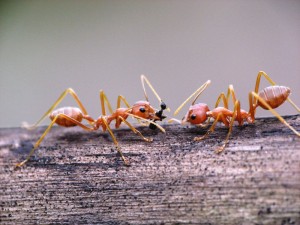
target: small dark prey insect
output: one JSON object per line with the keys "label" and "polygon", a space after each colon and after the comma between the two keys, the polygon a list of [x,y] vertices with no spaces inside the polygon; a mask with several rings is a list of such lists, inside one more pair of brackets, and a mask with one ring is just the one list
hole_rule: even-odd
{"label": "small dark prey insect", "polygon": [[[158,128],[165,134],[165,130],[155,122],[157,121],[162,121],[165,117],[162,112],[167,108],[165,103],[161,99],[147,78],[143,75],[140,75],[146,101],[138,101],[132,107],[123,96],[119,95],[117,99],[117,107],[115,111],[113,111],[108,99],[103,90],[100,91],[100,98],[102,113],[95,121],[91,116],[88,115],[87,111],[73,89],[69,88],[65,90],[49,109],[36,124],[26,127],[29,129],[35,129],[48,115],[51,120],[50,124],[36,143],[25,160],[15,166],[20,167],[28,161],[38,147],[53,125],[56,124],[60,126],[68,127],[79,126],[85,130],[89,131],[93,131],[97,130],[101,127],[104,133],[107,130],[110,134],[117,149],[123,160],[125,165],[129,165],[129,161],[125,158],[113,133],[110,127],[110,123],[115,120],[115,128],[118,129],[123,121],[134,133],[138,135],[144,140],[150,143],[153,139],[144,137],[136,128],[127,121],[128,116],[130,116],[137,119],[141,124],[148,125],[152,124],[152,128]],[[157,110],[152,107],[149,102],[145,87],[145,82],[148,85],[158,100],[159,100],[161,109]],[[64,107],[54,110],[60,102],[64,99],[67,94],[70,94],[76,101],[79,107]],[[109,110],[110,115],[106,115],[105,103]],[[121,107],[121,100],[126,105],[125,109]],[[81,122],[85,120],[90,124],[86,125]]]}
{"label": "small dark prey insect", "polygon": [[[194,104],[200,95],[207,87],[211,83],[210,79],[206,82],[181,104],[174,113],[176,116],[178,113],[186,103],[194,97],[194,99],[188,111],[181,121],[172,118],[169,122],[176,121],[182,124],[188,122],[196,126],[205,127],[209,125],[210,118],[214,118],[214,121],[206,134],[200,137],[195,137],[193,141],[198,141],[202,140],[214,131],[217,122],[220,122],[229,128],[224,144],[216,149],[216,152],[219,153],[223,151],[227,144],[233,127],[234,121],[238,122],[239,126],[242,126],[245,120],[249,123],[254,123],[256,110],[259,107],[268,110],[297,135],[300,136],[300,133],[297,131],[282,118],[274,109],[283,104],[286,100],[290,102],[293,107],[300,113],[300,110],[292,100],[288,97],[291,91],[288,87],[282,86],[277,86],[273,80],[264,72],[260,71],[257,76],[255,90],[249,93],[249,111],[247,112],[240,107],[240,101],[236,99],[233,85],[229,85],[226,97],[224,93],[220,94],[216,102],[214,110],[210,110],[206,103],[202,103]],[[268,82],[270,82],[272,86],[267,87],[258,92],[261,76],[264,76]],[[232,111],[228,109],[228,102],[231,95],[235,109]],[[224,106],[219,108],[219,104],[222,99]],[[203,124],[206,120],[207,124]]]}

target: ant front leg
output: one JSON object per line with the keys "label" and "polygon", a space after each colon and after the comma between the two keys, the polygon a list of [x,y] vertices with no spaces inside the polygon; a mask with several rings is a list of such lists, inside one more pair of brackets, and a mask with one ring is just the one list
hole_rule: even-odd
{"label": "ant front leg", "polygon": [[[42,117],[33,125],[23,125],[28,129],[33,129],[37,127],[46,117],[50,115],[50,114],[57,106],[66,96],[68,94],[70,94],[75,100],[82,111],[84,115],[86,115],[88,114],[87,111],[83,105],[79,98],[75,92],[72,88],[67,88],[54,103]],[[90,124],[93,124],[91,123],[93,122],[89,121]]]}
{"label": "ant front leg", "polygon": [[134,133],[138,135],[144,140],[147,142],[152,142],[153,140],[152,138],[148,138],[144,137],[140,131],[139,131],[134,127],[127,121],[122,117],[120,115],[118,118],[122,120]]}
{"label": "ant front leg", "polygon": [[240,117],[240,112],[241,110],[240,105],[240,101],[236,100],[234,105],[234,109],[231,120],[229,125],[229,129],[225,140],[223,145],[219,147],[214,151],[217,153],[222,153],[225,148],[229,140],[229,138],[232,132],[232,128],[235,120],[236,120],[236,118]]}
{"label": "ant front leg", "polygon": [[207,137],[207,136],[213,132],[217,123],[220,119],[222,116],[222,114],[218,114],[217,118],[215,119],[213,123],[209,129],[206,133],[206,134],[200,137],[196,137],[195,136],[194,141],[200,141]]}
{"label": "ant front leg", "polygon": [[105,118],[103,116],[100,118],[101,120],[104,124],[104,125],[110,134],[117,149],[117,150],[121,157],[124,162],[124,164],[128,166],[129,165],[130,165],[128,160],[125,157],[122,152],[120,148],[117,140],[110,127],[109,126],[109,125]]}

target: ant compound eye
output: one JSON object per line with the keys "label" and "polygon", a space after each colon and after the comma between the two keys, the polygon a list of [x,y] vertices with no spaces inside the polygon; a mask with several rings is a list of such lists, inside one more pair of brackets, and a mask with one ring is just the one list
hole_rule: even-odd
{"label": "ant compound eye", "polygon": [[165,103],[163,101],[160,106],[162,110],[165,110],[167,107]]}
{"label": "ant compound eye", "polygon": [[195,120],[196,119],[196,115],[194,114],[193,114],[190,116],[191,120]]}
{"label": "ant compound eye", "polygon": [[145,108],[143,108],[143,107],[138,110],[143,113],[146,111]]}

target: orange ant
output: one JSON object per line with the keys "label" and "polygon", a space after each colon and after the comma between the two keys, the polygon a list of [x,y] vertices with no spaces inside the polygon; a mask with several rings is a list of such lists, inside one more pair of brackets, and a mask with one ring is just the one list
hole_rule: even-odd
{"label": "orange ant", "polygon": [[[79,126],[85,130],[89,131],[93,131],[97,130],[101,127],[104,133],[107,130],[110,134],[117,149],[126,166],[130,164],[124,156],[114,135],[110,127],[110,123],[115,120],[115,128],[118,129],[123,121],[130,129],[144,140],[150,143],[153,139],[144,137],[140,132],[127,121],[128,116],[135,118],[141,123],[148,124],[151,129],[155,129],[157,127],[165,134],[165,130],[155,122],[157,121],[161,121],[166,118],[163,114],[163,110],[168,110],[165,103],[161,99],[147,78],[143,75],[140,75],[146,101],[138,101],[131,107],[127,101],[123,96],[119,95],[117,101],[117,107],[115,111],[113,111],[108,99],[103,90],[100,90],[100,98],[102,113],[96,121],[88,115],[87,111],[73,89],[69,88],[64,91],[61,95],[37,123],[31,126],[27,126],[28,129],[35,129],[48,115],[51,120],[50,124],[36,143],[25,160],[15,166],[20,167],[28,161],[52,127],[55,123],[60,126],[67,127]],[[156,97],[160,102],[161,109],[157,111],[150,105],[146,92],[145,83],[146,82]],[[54,110],[60,102],[64,99],[67,94],[70,94],[76,101],[79,107],[64,107]],[[111,115],[106,115],[105,103],[107,106]],[[89,124],[89,126],[83,124],[82,120],[86,120]],[[121,108],[121,100],[126,106],[126,108]]]}
{"label": "orange ant", "polygon": [[[273,80],[264,72],[260,71],[257,76],[255,90],[249,93],[249,112],[247,112],[241,108],[240,103],[236,98],[233,85],[229,85],[227,96],[223,93],[220,94],[213,110],[209,110],[207,104],[202,103],[194,104],[200,95],[208,86],[212,82],[209,80],[207,81],[182,103],[174,113],[175,116],[189,100],[194,97],[194,99],[188,111],[181,121],[172,118],[170,121],[176,121],[182,124],[187,122],[202,127],[207,127],[211,118],[215,119],[207,133],[200,137],[195,137],[193,141],[199,141],[203,139],[213,132],[217,123],[220,122],[229,128],[224,144],[216,149],[216,152],[219,153],[223,151],[227,144],[233,127],[234,121],[238,122],[239,126],[242,126],[245,120],[249,123],[254,123],[255,119],[256,108],[260,107],[266,110],[270,110],[273,115],[275,116],[298,136],[300,136],[300,133],[297,131],[282,118],[274,109],[278,107],[287,100],[291,103],[294,108],[300,113],[300,110],[292,100],[288,97],[291,91],[288,87],[282,86],[277,86]],[[261,76],[264,76],[268,82],[270,82],[272,86],[267,87],[258,92]],[[228,102],[231,94],[234,106],[234,110],[232,111],[228,109]],[[219,104],[222,99],[224,106],[219,108]],[[203,124],[206,120],[207,124]]]}

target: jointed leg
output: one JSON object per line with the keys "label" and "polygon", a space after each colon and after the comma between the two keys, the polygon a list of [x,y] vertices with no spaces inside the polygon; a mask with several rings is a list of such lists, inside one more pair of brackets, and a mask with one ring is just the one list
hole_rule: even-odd
{"label": "jointed leg", "polygon": [[100,100],[102,112],[102,115],[106,115],[106,111],[105,104],[106,104],[111,114],[113,113],[113,111],[110,103],[106,95],[103,90],[100,90],[99,96],[100,94]]}
{"label": "jointed leg", "polygon": [[224,107],[228,109],[228,102],[226,98],[224,93],[222,92],[219,96],[215,104],[215,107],[216,109],[219,105],[221,100],[223,100]]}
{"label": "jointed leg", "polygon": [[[71,95],[75,100],[80,108],[84,115],[86,115],[88,114],[85,108],[77,95],[73,89],[69,88],[67,89],[66,89],[54,103],[48,110],[35,124],[30,126],[26,126],[26,128],[30,129],[34,129],[35,128],[54,110],[60,102],[64,99],[67,94],[71,94]],[[90,120],[89,123],[91,124]]]}
{"label": "jointed leg", "polygon": [[130,113],[127,113],[128,115],[133,117],[142,121],[144,121],[148,123],[150,123],[154,125],[158,128],[164,133],[166,133],[164,128],[163,128],[158,124],[150,120],[140,117]]}
{"label": "jointed leg", "polygon": [[20,167],[26,163],[30,158],[38,147],[44,138],[48,133],[59,117],[62,117],[68,120],[69,120],[79,126],[83,128],[85,130],[92,131],[95,129],[86,126],[80,122],[64,114],[58,114],[51,122],[50,124],[39,139],[34,145],[34,146],[25,160],[20,163],[17,164],[16,167]]}
{"label": "jointed leg", "polygon": [[232,128],[235,120],[238,116],[240,113],[240,102],[238,101],[236,101],[234,107],[233,115],[230,122],[229,126],[229,130],[227,134],[226,138],[223,145],[219,147],[216,149],[216,153],[221,153],[223,151],[227,144],[229,140],[229,138],[232,132]]}
{"label": "jointed leg", "polygon": [[150,142],[154,139],[150,138],[147,138],[143,136],[140,132],[141,131],[139,131],[134,127],[127,121],[123,118],[120,116],[119,115],[119,119],[121,119],[134,133],[138,135],[144,140],[148,142]]}
{"label": "jointed leg", "polygon": [[130,105],[125,98],[126,97],[124,97],[121,95],[119,95],[117,99],[117,108],[120,108],[121,106],[121,101],[123,101],[127,108],[130,108]]}
{"label": "jointed leg", "polygon": [[220,94],[215,105],[215,108],[219,106],[220,101],[223,100],[224,108],[228,109],[228,104],[230,96],[231,94],[232,98],[233,104],[235,104],[236,100],[235,92],[233,86],[234,85],[229,85],[226,97],[225,98],[225,94],[223,93]]}
{"label": "jointed leg", "polygon": [[125,165],[129,165],[129,161],[126,159],[121,150],[115,136],[114,135],[105,118],[103,116],[102,118],[103,122],[105,125],[112,138],[114,143],[116,146],[117,150],[121,156],[122,160],[123,160]]}
{"label": "jointed leg", "polygon": [[234,85],[229,85],[228,91],[227,94],[227,100],[228,102],[231,94],[232,98],[232,99],[234,107],[234,112],[232,118],[236,118],[234,120],[238,121],[239,125],[242,125],[243,123],[243,119],[241,113],[240,100],[239,102],[236,98],[235,92],[233,86]]}
{"label": "jointed leg", "polygon": [[263,71],[259,71],[258,75],[257,76],[255,87],[254,92],[257,93],[258,93],[260,83],[261,77],[262,76],[264,76],[265,77],[268,82],[269,80],[269,83],[273,86],[277,84]]}
{"label": "jointed leg", "polygon": [[291,125],[288,124],[285,119],[280,116],[269,104],[256,93],[254,92],[249,93],[252,94],[256,100],[260,102],[271,111],[271,113],[275,116],[284,124],[298,136],[300,136],[300,133],[294,129]]}
{"label": "jointed leg", "polygon": [[214,121],[210,128],[206,133],[206,134],[200,137],[196,137],[195,136],[194,141],[200,141],[207,137],[207,136],[213,132],[217,123],[220,119],[221,118],[221,114],[220,113]]}

